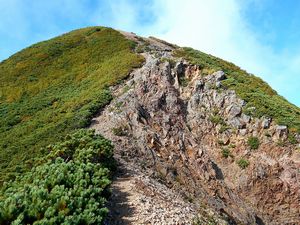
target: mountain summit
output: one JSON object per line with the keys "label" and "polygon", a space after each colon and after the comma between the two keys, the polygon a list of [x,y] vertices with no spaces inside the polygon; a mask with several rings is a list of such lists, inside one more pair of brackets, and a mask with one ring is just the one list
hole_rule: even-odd
{"label": "mountain summit", "polygon": [[[16,207],[17,198],[8,200],[10,195],[26,192],[37,171],[50,171],[51,165],[62,165],[58,158],[67,164],[74,160],[72,167],[96,164],[113,171],[110,151],[112,146],[103,139],[110,139],[114,146],[114,157],[117,165],[112,184],[112,195],[108,198],[104,192],[95,191],[108,199],[106,206],[110,211],[104,223],[111,224],[298,224],[300,220],[300,187],[299,178],[300,156],[299,148],[300,138],[300,109],[279,96],[269,85],[259,78],[226,61],[190,48],[183,48],[153,37],[145,38],[129,33],[102,27],[92,27],[73,31],[56,38],[36,44],[15,54],[0,64],[0,120],[1,128],[0,141],[2,194],[0,208],[0,215],[13,221],[18,218],[22,224],[42,220],[48,221],[46,215],[54,215],[59,222],[67,221],[69,215],[78,216],[78,224],[97,224],[103,218],[95,219],[99,212],[93,211],[91,205],[98,201],[94,194],[81,195],[81,199],[93,199],[93,203],[81,204],[83,217],[71,210],[72,195],[67,198],[49,213],[46,208],[43,212],[19,208],[12,213],[4,211],[5,207]],[[103,138],[98,142],[97,135],[86,134],[88,138],[82,134],[67,135],[80,128],[92,129]],[[44,196],[49,196],[61,181],[55,181],[51,189],[46,185]],[[66,142],[46,149],[47,145],[60,141],[67,134]],[[89,188],[96,184],[92,176],[84,180],[90,183]],[[76,190],[71,178],[65,187]],[[96,154],[94,150],[98,146],[101,152]],[[65,172],[66,180],[72,175]],[[103,179],[96,172],[97,179]],[[29,179],[20,178],[25,174]],[[84,210],[89,208],[90,215]]]}

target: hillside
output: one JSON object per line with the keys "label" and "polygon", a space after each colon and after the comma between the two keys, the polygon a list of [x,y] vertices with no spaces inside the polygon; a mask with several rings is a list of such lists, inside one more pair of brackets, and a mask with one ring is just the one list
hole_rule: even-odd
{"label": "hillside", "polygon": [[[9,180],[20,174],[15,181],[5,184],[0,195],[0,215],[12,221],[17,218],[24,223],[36,221],[51,222],[51,217],[57,222],[72,221],[76,224],[100,224],[106,214],[105,205],[111,210],[107,220],[110,224],[193,224],[224,224],[296,224],[299,219],[300,209],[299,205],[300,187],[297,177],[300,164],[300,109],[277,94],[269,85],[259,78],[226,61],[190,48],[182,48],[153,37],[143,38],[133,34],[102,27],[92,27],[73,31],[53,39],[36,44],[15,54],[0,64],[0,150],[1,182]],[[112,186],[112,195],[109,204],[105,204],[114,163],[112,159],[112,146],[110,140],[115,147],[114,155],[118,168]],[[36,207],[31,203],[40,198],[52,201],[54,206]],[[16,203],[20,198],[30,202],[19,207]],[[94,129],[98,135],[82,130],[76,133],[79,128]],[[28,187],[41,191],[30,193]],[[82,207],[79,213],[75,207]],[[64,194],[72,193],[71,197]]]}
{"label": "hillside", "polygon": [[60,140],[71,131],[88,125],[92,115],[100,108],[109,102],[112,97],[107,89],[108,86],[115,84],[126,77],[133,68],[140,66],[144,58],[131,52],[135,48],[135,43],[126,39],[118,32],[109,28],[99,27],[92,27],[74,31],[56,38],[36,44],[17,53],[0,64],[0,184],[8,178],[12,178],[16,172],[21,172],[31,167],[33,158],[44,156],[48,152],[41,152],[41,148]]}

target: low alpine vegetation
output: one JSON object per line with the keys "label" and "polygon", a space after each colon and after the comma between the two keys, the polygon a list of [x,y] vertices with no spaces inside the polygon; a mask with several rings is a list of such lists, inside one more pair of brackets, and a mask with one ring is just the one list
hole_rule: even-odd
{"label": "low alpine vegetation", "polygon": [[238,160],[237,163],[241,169],[244,169],[248,167],[250,163],[247,159],[242,158]]}
{"label": "low alpine vegetation", "polygon": [[222,148],[222,155],[224,158],[228,158],[228,157],[232,156],[230,150],[227,148]]}
{"label": "low alpine vegetation", "polygon": [[251,149],[253,150],[258,149],[260,142],[258,138],[259,137],[255,137],[251,136],[252,137],[249,137],[247,142],[250,148]]}
{"label": "low alpine vegetation", "polygon": [[100,27],[91,27],[73,31],[50,40],[38,43],[19,52],[0,63],[0,188],[2,182],[14,178],[17,174],[30,170],[33,157],[44,157],[45,153],[39,150],[50,144],[57,142],[62,137],[76,129],[86,127],[95,113],[113,98],[107,87],[118,83],[127,76],[132,69],[140,66],[144,59],[143,57],[134,53],[135,43],[126,39],[122,34],[110,28]]}
{"label": "low alpine vegetation", "polygon": [[1,194],[2,201],[0,203],[0,224],[70,224],[102,224],[103,221],[108,211],[105,207],[106,199],[109,195],[108,187],[110,183],[110,175],[111,171],[114,167],[114,162],[112,158],[113,152],[113,145],[109,141],[89,130],[80,130],[72,135],[67,136],[63,142],[47,147],[50,152],[46,158],[46,162],[33,168],[28,172],[16,178],[16,180],[4,184]]}
{"label": "low alpine vegetation", "polygon": [[209,118],[210,121],[215,124],[224,124],[223,118],[219,115],[211,115]]}

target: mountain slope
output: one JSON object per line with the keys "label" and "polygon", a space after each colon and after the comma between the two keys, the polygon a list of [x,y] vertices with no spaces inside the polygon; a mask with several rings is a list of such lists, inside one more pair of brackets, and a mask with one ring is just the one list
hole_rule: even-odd
{"label": "mountain slope", "polygon": [[[181,194],[200,212],[207,208],[214,209],[214,219],[217,213],[230,224],[298,224],[300,209],[299,204],[300,188],[298,179],[300,160],[300,154],[295,143],[299,143],[299,137],[297,133],[278,123],[276,118],[270,119],[268,114],[259,117],[254,108],[249,115],[248,104],[255,104],[251,101],[245,102],[227,83],[229,79],[233,79],[230,71],[211,71],[187,58],[183,59],[177,56],[179,49],[156,39],[142,39],[131,35],[128,37],[139,42],[139,48],[147,62],[140,68],[131,73],[127,82],[114,87],[114,100],[93,121],[90,127],[115,142],[115,156],[119,161],[124,160],[125,164],[138,166],[139,170]],[[265,93],[264,99],[270,94],[277,95],[268,85],[259,79],[244,72],[241,76],[253,83],[259,91]],[[143,213],[144,224],[154,214],[156,219],[162,217],[167,224],[172,220],[164,210],[157,214],[149,209],[150,216],[139,205],[129,201],[128,205],[138,208],[136,213]],[[294,124],[299,124],[297,113],[299,109],[278,96],[283,101],[296,111],[288,112],[295,117]],[[204,58],[199,62],[206,63],[209,58]],[[224,224],[213,219],[213,224]],[[200,220],[199,224],[210,223]],[[210,61],[218,65],[217,61]]]}
{"label": "mountain slope", "polygon": [[92,27],[74,31],[56,38],[36,44],[12,56],[0,64],[0,183],[8,178],[13,177],[15,172],[21,172],[32,165],[32,158],[43,156],[46,152],[41,152],[40,148],[59,140],[72,130],[88,125],[92,115],[100,108],[111,100],[110,92],[106,90],[108,86],[115,84],[126,77],[133,68],[138,66],[143,62],[143,58],[133,53],[131,49],[135,48],[135,43],[126,39],[118,32],[110,28],[98,27]]}
{"label": "mountain slope", "polygon": [[[1,97],[0,114],[1,131],[0,135],[1,181],[11,178],[17,172],[23,172],[38,162],[32,159],[47,155],[46,150],[39,150],[44,146],[54,142],[75,129],[88,126],[112,141],[115,146],[115,157],[118,163],[122,165],[119,178],[114,186],[113,196],[129,196],[121,201],[112,202],[113,207],[126,205],[135,206],[137,210],[121,210],[132,214],[124,217],[136,223],[147,222],[154,218],[153,224],[171,223],[175,221],[184,225],[199,212],[197,224],[298,224],[300,211],[299,205],[300,187],[298,179],[300,163],[299,141],[300,109],[279,96],[273,89],[260,79],[223,60],[189,48],[181,48],[155,38],[141,38],[132,33],[120,32],[108,28],[93,27],[74,31],[54,39],[34,45],[9,58],[0,64]],[[123,179],[124,171],[134,168],[134,172]],[[132,185],[133,190],[127,189],[128,180],[138,182]],[[116,187],[125,187],[123,191],[132,193],[116,193]],[[171,207],[166,211],[161,211],[161,206],[156,204]],[[177,194],[179,201],[168,203]],[[139,197],[138,201],[129,202],[132,196]],[[151,202],[144,210],[142,201]],[[177,216],[179,212],[186,213],[185,217]],[[120,221],[114,221],[111,214],[110,220],[120,225]],[[172,209],[177,215],[171,215]],[[140,192],[134,195],[135,190]]]}

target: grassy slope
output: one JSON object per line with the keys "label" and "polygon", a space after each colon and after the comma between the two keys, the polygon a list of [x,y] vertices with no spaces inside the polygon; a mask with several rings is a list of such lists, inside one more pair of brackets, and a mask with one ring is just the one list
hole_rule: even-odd
{"label": "grassy slope", "polygon": [[[300,133],[300,109],[296,106],[290,103],[285,99],[277,94],[268,84],[261,79],[253,75],[249,74],[235,65],[218,58],[190,48],[182,48],[176,51],[175,56],[186,58],[188,60],[192,63],[198,65],[203,69],[203,73],[209,74],[218,70],[223,70],[226,74],[227,78],[223,83],[227,88],[235,90],[238,95],[247,102],[247,108],[255,107],[257,109],[253,112],[253,115],[258,117],[265,116],[272,117],[279,124],[288,126],[291,132],[296,132]],[[249,110],[247,113],[251,113]]]}
{"label": "grassy slope", "polygon": [[46,152],[41,151],[41,147],[54,143],[70,131],[87,125],[92,115],[101,107],[110,101],[111,95],[105,88],[120,81],[134,68],[140,66],[144,59],[132,52],[134,43],[126,39],[118,32],[109,28],[91,27],[74,31],[56,38],[36,44],[12,56],[8,59],[0,63],[0,183],[10,177],[14,176],[16,172],[21,172],[30,168],[32,158],[44,156]]}

